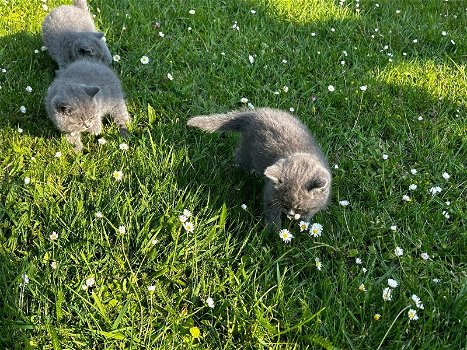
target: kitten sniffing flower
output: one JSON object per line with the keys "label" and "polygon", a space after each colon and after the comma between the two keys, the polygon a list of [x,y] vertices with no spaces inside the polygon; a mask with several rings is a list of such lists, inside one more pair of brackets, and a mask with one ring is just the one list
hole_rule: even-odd
{"label": "kitten sniffing flower", "polygon": [[61,68],[81,58],[86,58],[95,61],[99,61],[104,63],[110,65],[112,61],[112,57],[106,44],[103,40],[104,33],[97,31],[91,14],[87,6],[86,0],[74,0],[72,5],[63,5],[56,8],[46,16],[42,24],[42,35],[44,43],[47,48],[49,53]]}
{"label": "kitten sniffing flower", "polygon": [[96,135],[101,134],[103,116],[107,114],[112,117],[119,128],[122,135],[126,136],[130,118],[128,114],[120,81],[113,71],[107,66],[101,63],[84,60],[80,60],[69,65],[65,68],[57,71],[57,77],[52,83],[48,91],[45,102],[46,109],[49,117],[63,134],[64,133],[69,142],[73,144],[76,151],[81,151],[83,147],[80,136],[83,131]]}
{"label": "kitten sniffing flower", "polygon": [[325,207],[329,200],[331,188],[331,175],[326,158],[304,124],[287,112],[268,108],[262,108],[249,111],[235,111],[224,114],[192,117],[188,122],[189,126],[197,127],[209,132],[218,132],[236,131],[242,134],[240,144],[236,152],[236,163],[243,168],[265,176],[266,182],[264,192],[265,219],[268,224],[280,229],[283,214],[291,216],[297,215],[307,221],[317,212]]}

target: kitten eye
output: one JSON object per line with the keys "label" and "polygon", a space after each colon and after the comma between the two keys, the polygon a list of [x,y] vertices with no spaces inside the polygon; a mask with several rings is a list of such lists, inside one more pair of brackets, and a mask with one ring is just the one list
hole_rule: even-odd
{"label": "kitten eye", "polygon": [[86,56],[94,56],[95,53],[93,49],[87,48],[80,48],[79,51],[80,54]]}

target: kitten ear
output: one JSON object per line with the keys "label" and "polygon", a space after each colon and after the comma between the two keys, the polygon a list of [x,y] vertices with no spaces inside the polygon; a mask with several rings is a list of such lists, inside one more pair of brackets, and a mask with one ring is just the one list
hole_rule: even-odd
{"label": "kitten ear", "polygon": [[273,183],[278,184],[282,182],[281,178],[282,176],[283,164],[285,160],[281,159],[274,164],[266,168],[264,172],[264,175],[273,182]]}
{"label": "kitten ear", "polygon": [[93,86],[84,86],[83,88],[86,93],[89,97],[94,98],[94,96],[101,90],[97,87]]}
{"label": "kitten ear", "polygon": [[105,34],[102,32],[96,32],[94,33],[93,33],[96,38],[101,39],[103,38]]}
{"label": "kitten ear", "polygon": [[328,190],[329,186],[329,180],[324,176],[319,174],[309,180],[306,186],[307,191],[311,192],[312,191],[317,191],[324,192]]}
{"label": "kitten ear", "polygon": [[73,108],[69,106],[62,103],[58,103],[55,108],[57,112],[61,113],[60,114],[68,116],[71,115],[72,109]]}

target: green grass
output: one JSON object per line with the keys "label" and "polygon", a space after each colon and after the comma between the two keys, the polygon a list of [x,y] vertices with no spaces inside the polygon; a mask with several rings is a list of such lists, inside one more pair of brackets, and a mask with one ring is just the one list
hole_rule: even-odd
{"label": "green grass", "polygon": [[[396,1],[361,1],[358,13],[355,1],[296,0],[184,1],[89,0],[97,26],[105,32],[110,51],[122,57],[112,65],[122,80],[133,120],[128,151],[120,151],[118,129],[109,122],[102,136],[109,142],[101,147],[93,137],[84,137],[86,152],[76,155],[47,118],[43,101],[56,67],[46,52],[41,51],[40,25],[45,15],[41,1],[9,0],[0,3],[0,69],[0,133],[0,349],[8,349],[424,349],[466,349],[467,269],[466,259],[467,139],[465,56],[465,4],[457,0]],[[311,128],[333,166],[333,193],[331,205],[313,219],[324,226],[322,238],[312,239],[290,223],[295,239],[286,246],[276,234],[264,231],[261,204],[262,180],[236,169],[232,156],[238,136],[208,135],[184,126],[189,116],[239,109],[245,96],[257,107],[294,108],[295,114]],[[186,232],[177,218],[186,207],[193,212],[194,233]],[[415,308],[410,295],[418,295],[426,308],[417,311],[419,320],[409,322],[406,307]],[[399,281],[391,302],[381,299],[389,277]],[[81,287],[89,277],[95,277],[95,286],[86,291]],[[202,339],[194,339],[189,331],[193,326],[200,328]],[[113,170],[123,170],[123,182],[112,179]],[[443,190],[434,197],[428,192],[435,185]],[[209,296],[216,301],[212,310],[204,302]],[[405,249],[401,257],[394,256],[396,245]],[[144,54],[152,60],[146,66],[139,62]],[[320,272],[314,264],[317,256],[324,265]],[[59,233],[58,241],[50,241],[51,231]],[[29,284],[21,284],[24,272],[29,276]],[[419,255],[426,251],[432,259],[425,261]],[[49,9],[63,2],[48,0]],[[346,208],[337,203],[344,199],[351,201]],[[127,233],[118,233],[118,226],[124,225]],[[441,174],[446,171],[452,176],[446,181]],[[404,194],[410,195],[410,202],[401,201]],[[379,321],[372,320],[375,313],[382,314]],[[367,292],[357,290],[364,282]],[[231,29],[236,20],[240,30]]]}

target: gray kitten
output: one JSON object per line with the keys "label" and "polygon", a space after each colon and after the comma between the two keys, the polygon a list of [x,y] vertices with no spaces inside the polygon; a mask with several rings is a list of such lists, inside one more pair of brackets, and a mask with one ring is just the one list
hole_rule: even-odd
{"label": "gray kitten", "polygon": [[265,217],[268,224],[281,228],[281,214],[298,217],[298,215],[305,220],[310,220],[314,214],[325,207],[329,201],[331,186],[331,175],[326,158],[306,127],[296,118],[284,111],[265,108],[248,111],[235,111],[224,114],[192,117],[187,124],[209,132],[220,131],[240,131],[242,135],[236,154],[237,164],[243,168],[265,176],[266,182],[264,192]]}
{"label": "gray kitten", "polygon": [[65,68],[57,71],[57,76],[49,88],[45,101],[45,106],[49,117],[59,129],[74,146],[76,151],[81,151],[83,146],[80,137],[81,132],[86,132],[96,135],[100,134],[102,127],[102,120],[104,115],[109,114],[114,120],[123,135],[127,135],[127,126],[130,122],[130,117],[127,110],[120,81],[114,72],[107,66],[102,63],[85,60],[79,60],[69,65]]}
{"label": "gray kitten", "polygon": [[42,24],[42,34],[44,43],[52,57],[61,68],[81,58],[87,58],[91,60],[100,61],[110,65],[112,61],[111,55],[107,46],[103,40],[104,33],[97,32],[90,12],[87,6],[86,0],[74,0],[74,5],[62,5],[55,9],[47,15]]}

